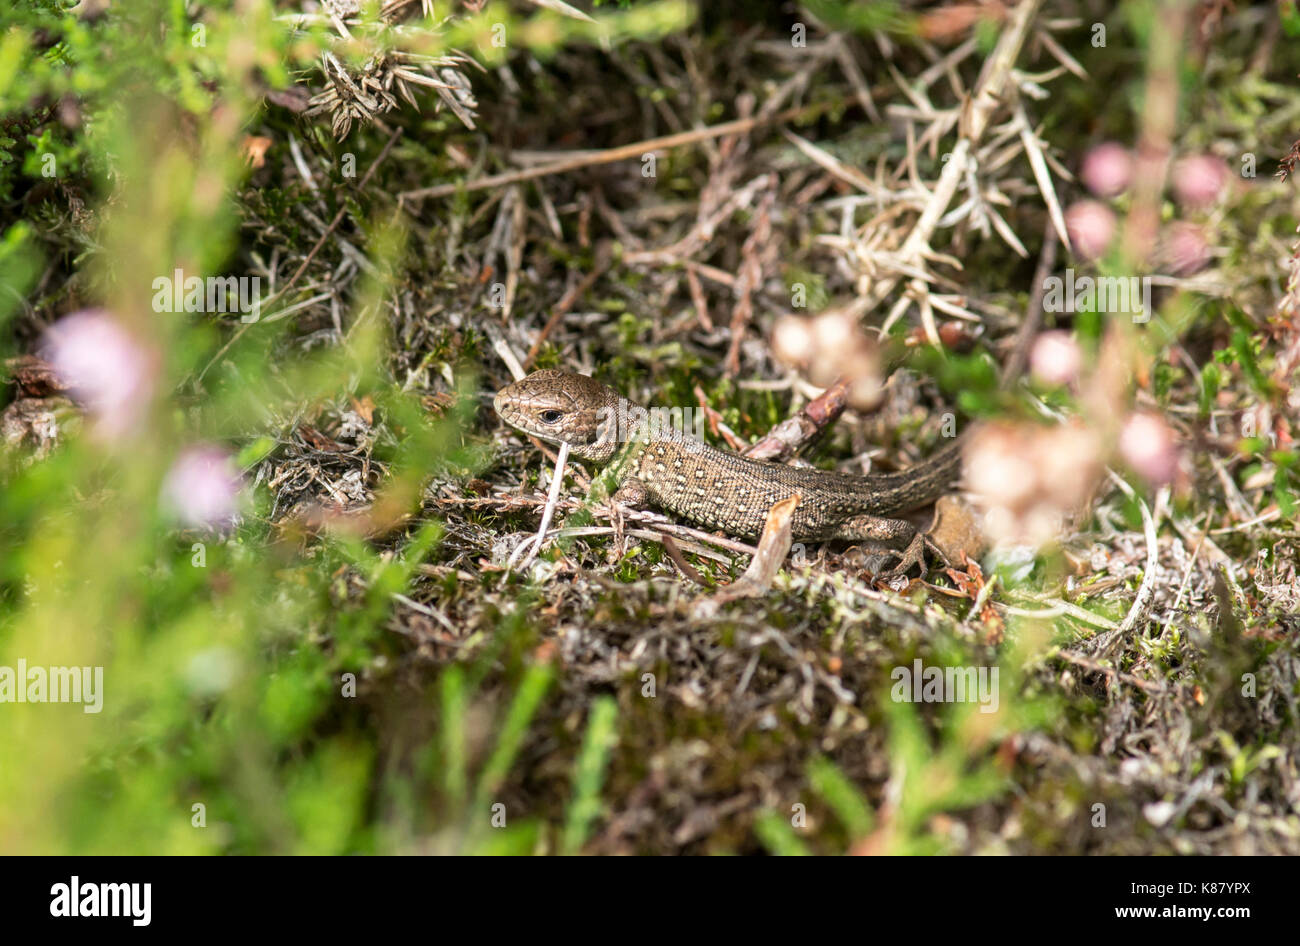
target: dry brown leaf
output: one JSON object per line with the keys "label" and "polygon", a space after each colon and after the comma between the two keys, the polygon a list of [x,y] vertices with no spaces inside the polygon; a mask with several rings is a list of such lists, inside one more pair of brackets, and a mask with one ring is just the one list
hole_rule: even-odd
{"label": "dry brown leaf", "polygon": [[265,156],[272,143],[272,138],[261,136],[245,136],[241,144],[241,151],[246,162],[254,169],[261,169],[265,163]]}
{"label": "dry brown leaf", "polygon": [[373,417],[375,405],[373,400],[368,394],[360,399],[352,398],[351,402],[356,413],[369,425],[373,425]]}
{"label": "dry brown leaf", "polygon": [[783,565],[791,547],[791,523],[793,514],[801,500],[801,495],[797,493],[774,504],[769,511],[756,553],[741,578],[724,588],[715,595],[713,600],[719,602],[727,601],[742,597],[760,596],[766,593]]}

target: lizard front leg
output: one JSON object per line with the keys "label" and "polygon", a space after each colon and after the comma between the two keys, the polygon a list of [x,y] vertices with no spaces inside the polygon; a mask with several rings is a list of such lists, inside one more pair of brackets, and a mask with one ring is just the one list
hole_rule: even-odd
{"label": "lizard front leg", "polygon": [[644,483],[634,477],[628,477],[611,496],[609,501],[613,515],[615,545],[621,556],[624,552],[623,546],[624,538],[624,509],[643,509],[650,501],[650,494]]}

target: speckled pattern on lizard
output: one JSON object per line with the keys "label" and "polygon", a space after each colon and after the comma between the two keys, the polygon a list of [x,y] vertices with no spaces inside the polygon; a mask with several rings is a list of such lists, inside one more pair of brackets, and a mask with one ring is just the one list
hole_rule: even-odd
{"label": "speckled pattern on lizard", "polygon": [[[919,561],[922,538],[910,522],[893,517],[930,502],[950,489],[960,473],[962,440],[957,438],[923,462],[903,471],[860,476],[755,460],[715,448],[669,425],[636,424],[647,412],[591,377],[558,370],[541,370],[505,387],[495,396],[495,411],[511,426],[551,443],[567,442],[574,456],[601,464],[614,464],[619,487],[612,500],[631,508],[657,507],[705,528],[719,530],[738,538],[755,539],[760,535],[772,505],[798,492],[801,498],[791,522],[791,539],[809,541],[839,540],[871,542],[892,549],[906,548],[900,567]],[[642,435],[627,440],[633,428]]]}

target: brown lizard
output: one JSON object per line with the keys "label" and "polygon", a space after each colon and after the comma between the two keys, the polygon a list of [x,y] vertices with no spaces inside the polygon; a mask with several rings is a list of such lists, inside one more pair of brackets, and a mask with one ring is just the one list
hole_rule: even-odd
{"label": "brown lizard", "polygon": [[802,497],[792,517],[791,538],[797,541],[849,540],[870,542],[902,553],[893,574],[900,574],[923,559],[926,541],[911,523],[895,516],[934,500],[948,490],[960,473],[961,436],[927,460],[901,472],[857,476],[755,460],[715,448],[670,426],[648,423],[649,414],[607,386],[585,375],[542,369],[502,389],[495,397],[495,411],[511,426],[551,443],[567,443],[575,456],[601,464],[613,463],[618,486],[612,501],[634,509],[652,505],[703,526],[750,540],[760,536],[772,505],[797,493]]}

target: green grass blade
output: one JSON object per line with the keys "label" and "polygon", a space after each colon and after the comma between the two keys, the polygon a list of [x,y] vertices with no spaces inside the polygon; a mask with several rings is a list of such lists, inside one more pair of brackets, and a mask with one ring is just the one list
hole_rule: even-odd
{"label": "green grass blade", "polygon": [[483,809],[490,798],[497,792],[507,776],[533,717],[552,679],[553,672],[550,666],[534,664],[528,668],[510,706],[495,747],[479,778],[475,796],[475,809]]}
{"label": "green grass blade", "polygon": [[834,763],[824,758],[817,758],[810,761],[808,767],[808,778],[813,789],[834,811],[853,839],[863,838],[872,830],[874,819],[870,808],[857,788]]}
{"label": "green grass blade", "polygon": [[595,701],[590,713],[584,741],[575,765],[573,780],[574,795],[569,808],[560,851],[567,855],[577,854],[585,843],[591,822],[599,814],[602,805],[600,795],[609,754],[617,739],[617,703],[612,697],[604,696]]}
{"label": "green grass blade", "polygon": [[772,854],[780,856],[808,856],[812,853],[797,835],[787,819],[773,812],[765,812],[756,819],[754,829],[760,841]]}
{"label": "green grass blade", "polygon": [[444,790],[452,806],[457,809],[463,806],[467,792],[465,734],[466,698],[464,688],[464,674],[459,666],[451,666],[444,672],[441,683],[441,706],[442,710],[441,739]]}

